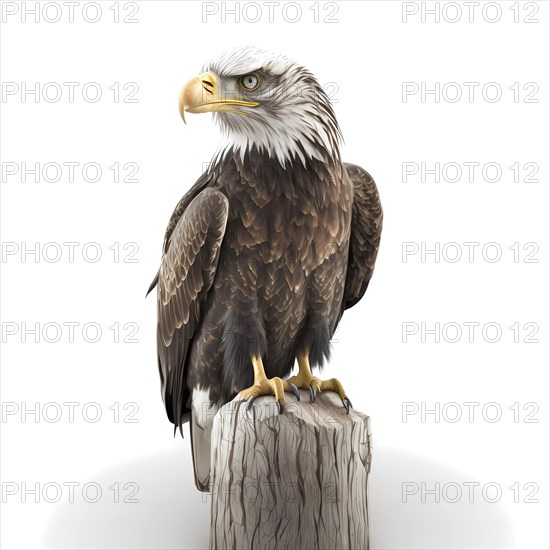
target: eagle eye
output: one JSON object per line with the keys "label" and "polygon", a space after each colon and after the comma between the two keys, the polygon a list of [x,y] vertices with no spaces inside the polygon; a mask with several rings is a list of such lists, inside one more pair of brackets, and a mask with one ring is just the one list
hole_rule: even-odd
{"label": "eagle eye", "polygon": [[258,77],[254,74],[249,74],[247,75],[241,76],[238,80],[239,85],[244,89],[248,91],[253,91],[259,88],[260,82]]}

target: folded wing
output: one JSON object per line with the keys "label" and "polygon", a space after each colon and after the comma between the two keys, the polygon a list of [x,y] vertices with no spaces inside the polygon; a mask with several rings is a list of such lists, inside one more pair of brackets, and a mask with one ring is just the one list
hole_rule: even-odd
{"label": "folded wing", "polygon": [[382,228],[383,214],[380,199],[376,185],[370,174],[360,167],[352,164],[344,163],[348,175],[354,186],[354,195],[348,264],[344,296],[343,310],[349,308],[356,304],[363,296],[367,288],[373,273],[379,247]]}
{"label": "folded wing", "polygon": [[201,323],[207,298],[214,279],[228,215],[228,200],[222,193],[207,187],[196,195],[188,204],[176,222],[171,224],[158,277],[158,292],[157,301],[158,315],[157,338],[158,360],[164,402],[169,419],[181,429],[189,393],[186,381],[187,359],[194,336]]}

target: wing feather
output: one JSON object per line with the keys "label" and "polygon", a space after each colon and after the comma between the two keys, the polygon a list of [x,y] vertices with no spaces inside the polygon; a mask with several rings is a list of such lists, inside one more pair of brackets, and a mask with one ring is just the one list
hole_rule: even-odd
{"label": "wing feather", "polygon": [[195,196],[182,211],[177,221],[170,224],[167,233],[167,241],[158,276],[158,298],[157,302],[158,316],[157,339],[158,359],[162,385],[162,392],[168,417],[180,430],[189,396],[186,380],[186,363],[192,340],[201,322],[207,297],[214,279],[228,216],[228,200],[221,192],[207,187]]}
{"label": "wing feather", "polygon": [[344,309],[350,308],[358,302],[364,294],[372,276],[379,248],[383,221],[383,212],[377,188],[372,176],[362,168],[353,164],[345,163],[345,167],[354,187],[354,194],[348,265],[344,295]]}

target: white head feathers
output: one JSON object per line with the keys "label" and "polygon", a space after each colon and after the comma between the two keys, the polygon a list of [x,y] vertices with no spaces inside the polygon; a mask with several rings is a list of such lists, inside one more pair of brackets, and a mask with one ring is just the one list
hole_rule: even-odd
{"label": "white head feathers", "polygon": [[[266,152],[271,158],[275,158],[283,165],[297,157],[305,164],[308,157],[325,161],[339,158],[340,131],[329,99],[315,78],[309,71],[282,55],[270,53],[255,47],[233,48],[204,65],[203,71],[213,71],[217,76],[225,94],[229,97],[246,99],[260,103],[255,107],[238,107],[239,113],[215,112],[214,117],[227,139],[226,147],[231,147],[242,155],[255,146],[261,152]],[[239,77],[254,73],[259,79],[259,87],[252,91],[242,90],[238,83]]]}

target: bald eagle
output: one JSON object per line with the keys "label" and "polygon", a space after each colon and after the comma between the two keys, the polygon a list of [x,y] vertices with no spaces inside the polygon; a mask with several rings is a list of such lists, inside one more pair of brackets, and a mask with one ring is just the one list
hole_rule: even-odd
{"label": "bald eagle", "polygon": [[[196,486],[208,491],[211,423],[216,410],[237,396],[251,404],[259,395],[273,395],[281,412],[285,404],[285,391],[300,397],[299,388],[308,390],[312,402],[319,391],[337,391],[348,414],[351,403],[338,379],[322,380],[312,375],[311,367],[320,366],[330,355],[330,340],[344,312],[363,297],[373,273],[382,227],[382,210],[377,188],[371,176],[363,168],[340,161],[341,133],[330,101],[313,74],[290,59],[252,47],[232,49],[206,64],[201,75],[185,83],[179,97],[179,111],[185,122],[185,113],[212,112],[227,141],[206,171],[177,204],[166,229],[161,266],[149,290],[157,285],[158,311],[157,344],[161,389],[168,418],[181,433],[183,422],[190,421]],[[288,378],[297,358],[299,374]]]}

